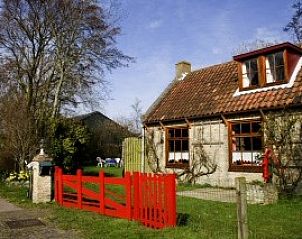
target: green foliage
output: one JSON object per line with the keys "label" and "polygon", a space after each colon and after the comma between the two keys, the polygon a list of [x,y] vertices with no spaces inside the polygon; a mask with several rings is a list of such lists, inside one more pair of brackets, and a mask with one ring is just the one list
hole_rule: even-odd
{"label": "green foliage", "polygon": [[51,150],[52,155],[56,164],[65,166],[67,168],[73,168],[77,167],[81,164],[80,161],[84,154],[86,145],[90,138],[87,129],[80,122],[70,118],[60,118],[51,122],[50,126],[50,133],[51,137],[49,138],[50,143],[49,147]]}

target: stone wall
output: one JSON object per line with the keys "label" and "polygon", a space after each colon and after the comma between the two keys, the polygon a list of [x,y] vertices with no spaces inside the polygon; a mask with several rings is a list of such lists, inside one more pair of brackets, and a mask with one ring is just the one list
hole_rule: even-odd
{"label": "stone wall", "polygon": [[[235,177],[246,177],[247,182],[262,180],[262,173],[228,172],[229,166],[228,132],[227,127],[222,120],[210,120],[208,121],[195,121],[190,124],[189,135],[189,141],[190,159],[196,156],[197,148],[202,146],[209,157],[209,159],[217,165],[216,171],[212,174],[200,177],[197,182],[200,184],[209,184],[213,186],[230,187],[235,187]],[[165,129],[162,127],[153,127],[148,129],[149,133],[153,131],[154,143],[156,147],[157,155],[160,159],[161,168],[165,168]],[[183,126],[187,126],[187,124],[172,124],[168,127]],[[172,170],[166,169],[166,171],[170,172]],[[146,171],[150,171],[147,166]],[[146,134],[148,138],[148,133],[146,130]]]}

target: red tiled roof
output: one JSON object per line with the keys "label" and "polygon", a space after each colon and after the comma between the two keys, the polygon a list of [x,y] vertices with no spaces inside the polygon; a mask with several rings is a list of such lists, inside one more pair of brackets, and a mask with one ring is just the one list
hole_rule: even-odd
{"label": "red tiled roof", "polygon": [[302,105],[302,72],[300,69],[294,84],[291,88],[278,89],[274,89],[253,93],[248,93],[237,96],[233,96],[238,87],[238,73],[237,62],[232,61],[230,62],[201,69],[188,74],[185,79],[175,83],[161,98],[145,116],[144,123],[151,123],[161,121],[167,121],[204,117],[215,115],[257,110],[262,109],[268,109],[280,107],[288,107],[294,105]]}

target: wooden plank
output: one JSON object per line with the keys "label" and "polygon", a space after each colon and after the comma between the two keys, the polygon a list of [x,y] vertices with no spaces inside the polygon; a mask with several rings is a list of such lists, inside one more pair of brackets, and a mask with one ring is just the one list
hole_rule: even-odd
{"label": "wooden plank", "polygon": [[236,188],[237,200],[237,211],[238,231],[238,239],[248,239],[248,228],[247,209],[247,194],[246,181],[245,177],[238,177],[236,178],[235,179]]}
{"label": "wooden plank", "polygon": [[125,185],[125,179],[121,177],[105,177],[104,180],[105,184],[121,185]]}
{"label": "wooden plank", "polygon": [[77,190],[77,183],[75,182],[73,182],[65,180],[63,181],[63,185],[65,185],[75,190]]}
{"label": "wooden plank", "polygon": [[77,181],[76,175],[62,175],[62,179],[65,181],[68,180],[69,181],[73,181],[73,182]]}
{"label": "wooden plank", "polygon": [[131,198],[132,200],[131,195],[131,176],[129,172],[126,172],[124,179],[125,179],[125,187],[126,203],[127,215],[129,220],[131,220]]}
{"label": "wooden plank", "polygon": [[104,175],[104,171],[100,171],[99,174],[99,200],[100,204],[99,207],[100,205],[99,212],[101,214],[105,214],[105,184]]}
{"label": "wooden plank", "polygon": [[83,170],[79,169],[77,171],[77,194],[78,204],[78,208],[81,209],[82,207],[82,171]]}
{"label": "wooden plank", "polygon": [[89,189],[83,187],[82,190],[82,195],[84,195],[91,198],[92,199],[99,200],[99,193],[93,191]]}
{"label": "wooden plank", "polygon": [[140,214],[140,203],[139,199],[140,199],[139,193],[139,189],[140,185],[139,182],[139,178],[140,176],[138,172],[135,172],[133,175],[133,189],[134,193],[133,204],[134,209],[133,218],[135,220],[139,220]]}
{"label": "wooden plank", "polygon": [[107,189],[105,189],[105,195],[109,194],[109,195],[119,199],[125,201],[125,195],[121,195],[111,190]]}
{"label": "wooden plank", "polygon": [[126,208],[126,206],[120,204],[108,198],[105,198],[105,207],[109,207],[114,209],[115,210],[125,210]]}
{"label": "wooden plank", "polygon": [[82,182],[89,183],[93,183],[98,184],[99,182],[99,177],[93,176],[83,176],[82,178]]}

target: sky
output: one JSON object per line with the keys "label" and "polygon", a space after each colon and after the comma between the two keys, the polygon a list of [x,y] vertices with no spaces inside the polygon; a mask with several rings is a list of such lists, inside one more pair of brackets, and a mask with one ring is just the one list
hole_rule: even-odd
{"label": "sky", "polygon": [[121,18],[119,22],[122,32],[117,39],[117,47],[125,54],[135,58],[135,63],[130,63],[128,68],[119,68],[106,75],[106,79],[109,83],[110,99],[106,103],[102,103],[102,112],[113,119],[131,116],[131,106],[138,98],[141,102],[141,107],[144,113],[170,82],[175,78],[175,63],[184,60],[189,61],[192,65],[192,71],[207,66],[222,63],[232,60],[232,57],[241,46],[259,39],[270,42],[293,41],[289,33],[283,33],[283,28],[289,21],[293,13],[291,0],[120,0],[120,12]]}

